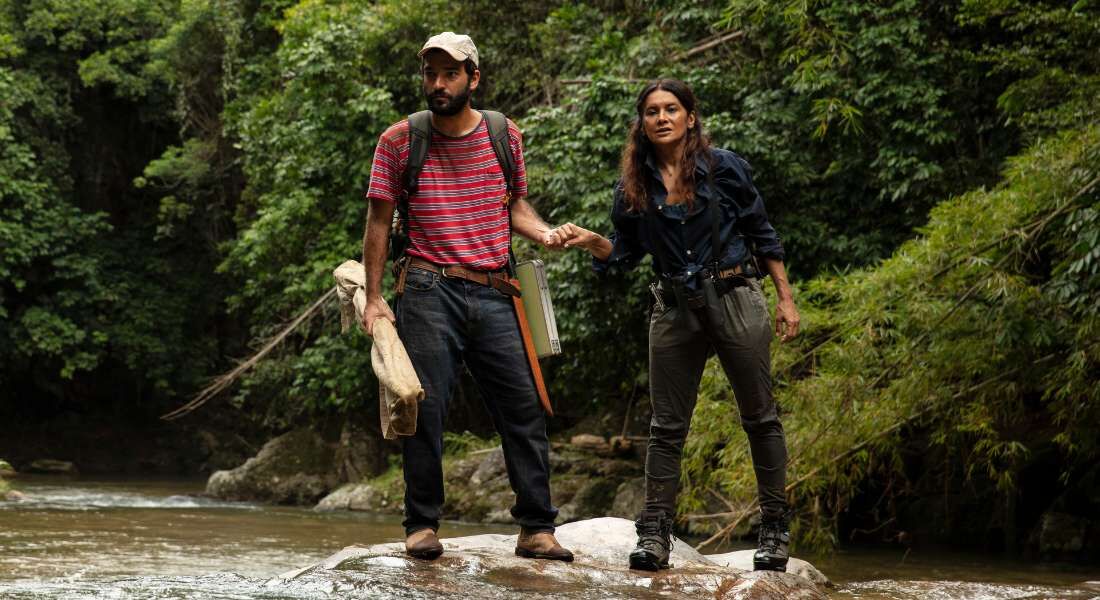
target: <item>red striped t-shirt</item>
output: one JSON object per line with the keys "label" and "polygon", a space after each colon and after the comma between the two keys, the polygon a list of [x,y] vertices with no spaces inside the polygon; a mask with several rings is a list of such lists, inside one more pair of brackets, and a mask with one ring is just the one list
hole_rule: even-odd
{"label": "red striped t-shirt", "polygon": [[[416,193],[410,196],[408,230],[410,241],[408,253],[440,265],[461,265],[483,270],[494,270],[504,267],[507,262],[510,240],[508,207],[504,203],[507,191],[502,170],[493,150],[486,122],[483,118],[481,123],[469,134],[459,137],[448,137],[433,129],[429,150],[420,176]],[[391,126],[381,135],[375,152],[367,198],[395,202],[401,197],[402,175],[409,155],[409,127],[406,119]],[[513,198],[521,198],[527,194],[521,134],[513,122],[508,120],[510,146],[514,157]]]}

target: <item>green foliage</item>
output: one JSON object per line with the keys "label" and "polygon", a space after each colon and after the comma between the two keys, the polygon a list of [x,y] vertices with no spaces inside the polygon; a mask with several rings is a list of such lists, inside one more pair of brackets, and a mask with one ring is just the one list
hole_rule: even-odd
{"label": "green foliage", "polygon": [[1060,2],[1022,2],[1015,0],[992,2],[962,1],[958,21],[987,34],[989,41],[974,52],[973,59],[986,66],[992,74],[1010,77],[1012,82],[997,96],[997,105],[1007,118],[1025,128],[1033,135],[1044,135],[1064,128],[1085,126],[1098,120],[1095,93],[1100,64],[1097,48],[1100,42],[1100,9],[1095,2],[1084,1],[1071,4]]}
{"label": "green foliage", "polygon": [[[0,378],[36,396],[44,393],[60,403],[87,401],[89,396],[127,397],[140,406],[143,400],[170,398],[181,386],[189,389],[208,366],[215,339],[194,334],[216,310],[218,289],[202,274],[203,256],[190,239],[168,244],[157,244],[155,204],[128,184],[159,147],[169,117],[164,76],[146,69],[153,55],[152,41],[175,15],[173,2],[0,2],[0,37],[3,41],[0,63],[0,141],[6,149],[0,160],[0,270],[4,282],[0,287],[0,355],[4,356]],[[143,140],[133,134],[139,129],[149,136]],[[166,212],[166,221],[184,211]],[[98,377],[112,381],[101,388]]]}
{"label": "green foliage", "polygon": [[[652,271],[643,267],[625,277],[598,278],[592,271],[589,254],[573,251],[547,257],[548,278],[556,283],[554,293],[555,313],[562,315],[558,325],[565,352],[548,363],[548,374],[552,395],[569,410],[594,408],[608,399],[632,395],[633,387],[645,384],[645,321],[649,299],[645,283]],[[533,203],[547,221],[555,223],[574,221],[596,231],[610,232],[611,189],[618,177],[618,158],[626,126],[633,115],[633,85],[597,79],[566,105],[533,111],[522,123],[526,134],[528,177]],[[520,260],[534,251],[525,245],[517,254]],[[607,352],[607,340],[614,340],[614,352]]]}
{"label": "green foliage", "polygon": [[[802,540],[813,545],[835,543],[835,521],[865,479],[896,480],[899,495],[907,479],[899,458],[911,433],[923,429],[958,462],[968,477],[981,477],[1008,493],[1032,454],[1051,444],[1058,448],[1065,475],[1100,459],[1097,429],[1100,418],[1096,380],[1100,359],[1095,333],[1100,322],[1100,289],[1097,285],[1095,209],[1100,202],[1100,128],[1092,127],[1045,140],[1011,161],[1003,184],[994,190],[976,190],[939,205],[918,239],[908,242],[878,268],[813,281],[803,292],[807,329],[804,343],[777,352],[778,392],[790,449],[790,480],[804,480],[794,491],[795,503],[809,514]],[[747,447],[737,429],[734,405],[723,375],[712,364],[704,378],[704,389],[685,454],[683,511],[703,509],[710,488],[745,506],[756,496]]]}
{"label": "green foliage", "polygon": [[[792,35],[784,44],[784,60],[796,66],[788,76],[792,88],[859,107],[860,136],[868,136],[871,90],[906,90],[892,79],[865,79],[866,52],[884,32],[900,25],[907,35],[883,46],[900,65],[925,66],[934,76],[938,66],[963,63],[969,81],[997,100],[998,118],[1021,124],[1033,143],[1029,150],[1011,159],[1002,183],[993,190],[978,187],[934,208],[918,239],[906,243],[878,267],[811,281],[801,292],[806,334],[800,344],[777,350],[777,397],[785,410],[795,504],[803,512],[801,542],[818,548],[835,544],[838,520],[868,481],[887,491],[890,507],[912,485],[902,461],[914,440],[930,439],[954,466],[936,475],[948,482],[955,473],[988,482],[1007,496],[1017,493],[1017,479],[1037,455],[1057,451],[1064,482],[1097,459],[1096,373],[1100,355],[1095,343],[1100,290],[1097,285],[1100,130],[1095,129],[1100,15],[1085,2],[1068,9],[1062,3],[968,2],[939,12],[944,34],[954,22],[981,41],[944,39],[931,48],[933,56],[912,60],[897,52],[924,34],[910,1],[877,6],[789,3],[778,9],[761,3],[736,1],[730,4],[729,20],[755,29],[778,27]],[[734,424],[732,399],[720,370],[710,365],[686,453],[682,510],[705,512],[715,491],[745,507],[755,495],[747,447]],[[898,101],[934,118],[938,98],[884,96],[886,109]],[[874,27],[853,28],[844,24],[853,14],[876,15]],[[937,139],[905,126],[915,149]],[[953,121],[931,118],[923,123],[938,129]],[[831,137],[829,122],[819,119],[819,130]],[[998,125],[987,117],[981,129]]]}
{"label": "green foliage", "polygon": [[[27,370],[70,378],[79,369],[90,369],[98,364],[104,345],[102,326],[89,312],[101,310],[109,301],[109,294],[102,284],[102,261],[89,252],[89,243],[96,235],[110,230],[102,213],[85,213],[64,198],[69,179],[53,177],[53,166],[64,158],[41,156],[58,150],[34,131],[40,118],[47,127],[54,124],[50,118],[62,110],[56,98],[48,94],[46,82],[0,61],[0,144],[5,150],[0,157],[0,282],[0,354],[3,358],[0,382]],[[10,45],[6,53],[11,59],[23,53],[16,50],[14,31],[1,31]]]}
{"label": "green foliage", "polygon": [[[483,84],[474,102],[509,113],[524,130],[531,200],[550,223],[572,221],[606,234],[618,159],[642,79],[672,75],[692,83],[713,142],[746,156],[787,248],[807,328],[804,339],[776,350],[777,391],[785,411],[803,542],[821,546],[835,542],[837,517],[867,482],[906,483],[903,460],[914,439],[933,441],[961,471],[1009,490],[1035,455],[1055,447],[1068,473],[1097,458],[1096,347],[1100,260],[1100,216],[1096,195],[1100,22],[1096,2],[763,1],[729,0],[724,6],[675,0],[641,3],[278,0],[269,2],[0,0],[0,382],[41,396],[112,398],[116,409],[128,411],[174,400],[278,329],[332,287],[331,269],[359,255],[370,164],[376,138],[390,123],[423,106],[415,56],[425,38],[439,30],[469,31],[482,51]],[[521,241],[517,255],[548,260],[565,353],[544,365],[561,414],[572,416],[617,405],[646,387],[647,265],[625,276],[597,279],[580,251],[548,255]],[[369,339],[358,333],[338,334],[336,309],[330,303],[245,378],[234,400],[245,412],[278,428],[331,411],[372,410],[377,383],[368,375]],[[746,449],[723,374],[709,366],[685,460],[684,511],[713,511],[716,494],[743,506],[754,496]],[[464,435],[447,437],[450,452],[468,452],[482,443]]]}
{"label": "green foliage", "polygon": [[472,452],[492,448],[500,445],[500,440],[499,435],[495,435],[489,438],[482,438],[468,431],[463,431],[462,433],[448,432],[444,432],[443,441],[444,454],[453,459],[463,458]]}

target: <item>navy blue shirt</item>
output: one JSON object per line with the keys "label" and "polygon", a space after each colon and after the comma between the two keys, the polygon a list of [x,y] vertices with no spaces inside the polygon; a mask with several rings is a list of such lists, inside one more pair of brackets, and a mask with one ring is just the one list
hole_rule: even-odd
{"label": "navy blue shirt", "polygon": [[[655,247],[661,249],[667,276],[686,276],[689,280],[702,269],[713,267],[712,228],[708,207],[711,202],[718,201],[720,224],[719,230],[720,248],[726,248],[718,261],[720,270],[742,265],[748,260],[751,244],[757,256],[784,260],[784,251],[777,234],[768,220],[762,197],[752,183],[751,168],[743,158],[728,150],[713,149],[715,165],[712,179],[708,177],[708,165],[701,157],[696,163],[694,201],[689,211],[686,203],[667,205],[667,190],[652,155],[647,159],[645,173],[650,179],[651,208],[649,212],[656,220],[655,226],[646,225],[646,211],[631,211],[625,201],[622,183],[616,184],[611,217],[615,230],[609,238],[614,246],[606,261],[593,259],[593,268],[597,273],[633,269],[646,254],[654,254]],[[655,257],[652,265],[660,277],[662,262]]]}

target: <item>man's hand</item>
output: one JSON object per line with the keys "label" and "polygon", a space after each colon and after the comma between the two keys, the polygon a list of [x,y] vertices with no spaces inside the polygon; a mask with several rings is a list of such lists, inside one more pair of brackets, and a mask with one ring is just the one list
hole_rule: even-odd
{"label": "man's hand", "polygon": [[775,334],[780,337],[780,342],[786,342],[794,338],[798,335],[800,322],[800,316],[792,299],[787,299],[778,301],[775,314]]}
{"label": "man's hand", "polygon": [[361,322],[360,323],[361,327],[366,334],[373,337],[373,324],[379,318],[385,318],[394,324],[396,320],[394,314],[385,302],[379,295],[369,300],[368,301],[363,313]]}
{"label": "man's hand", "polygon": [[541,243],[545,248],[555,250],[563,248],[563,244],[566,238],[560,230],[560,228],[554,228],[545,232],[542,237]]}
{"label": "man's hand", "polygon": [[612,250],[612,243],[606,238],[596,233],[571,223],[567,223],[549,231],[548,237],[554,245],[546,244],[550,248],[568,248],[577,247],[586,250],[599,260],[607,260]]}

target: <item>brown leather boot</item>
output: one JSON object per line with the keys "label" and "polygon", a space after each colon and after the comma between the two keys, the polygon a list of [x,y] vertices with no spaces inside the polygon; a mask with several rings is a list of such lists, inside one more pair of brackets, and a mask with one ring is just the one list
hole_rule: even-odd
{"label": "brown leather boot", "polygon": [[527,558],[557,560],[567,562],[572,562],[574,558],[573,554],[558,543],[552,532],[546,531],[530,531],[522,528],[517,540],[515,552],[517,556]]}
{"label": "brown leather boot", "polygon": [[438,557],[442,554],[444,549],[437,536],[435,531],[430,528],[424,528],[416,531],[408,535],[405,541],[406,553],[411,556],[417,558],[432,560]]}

